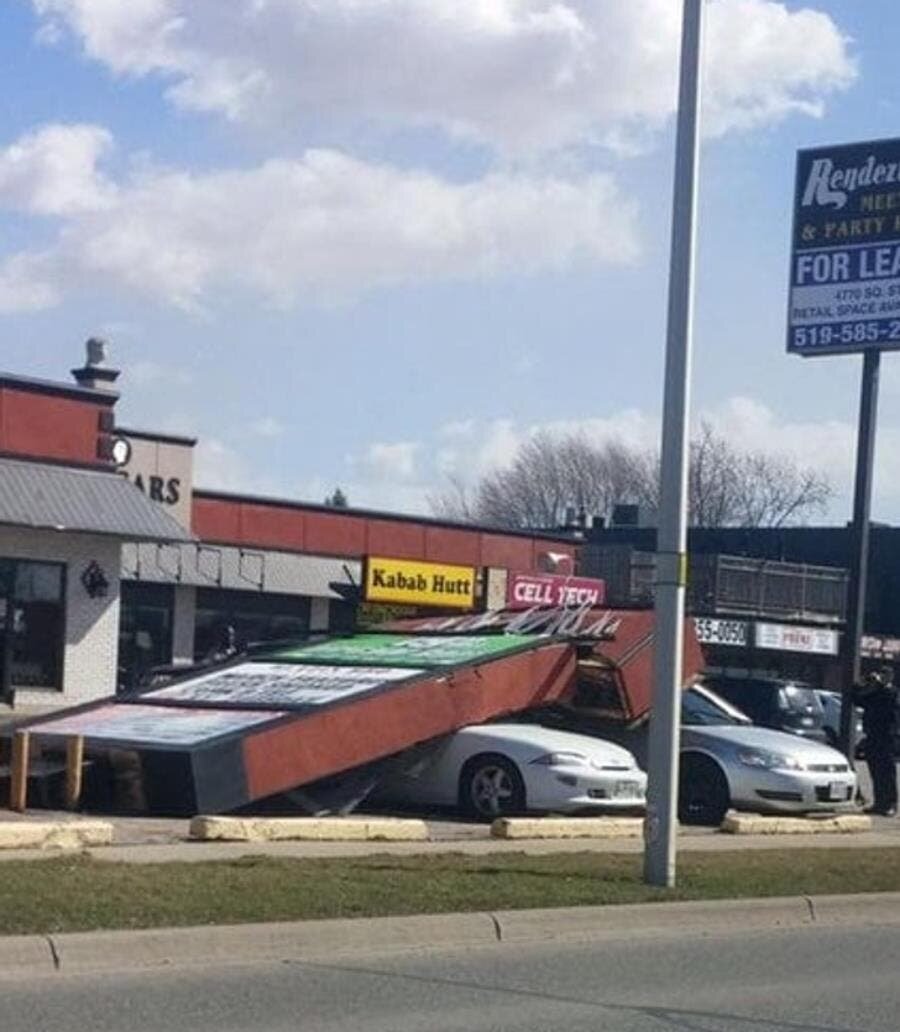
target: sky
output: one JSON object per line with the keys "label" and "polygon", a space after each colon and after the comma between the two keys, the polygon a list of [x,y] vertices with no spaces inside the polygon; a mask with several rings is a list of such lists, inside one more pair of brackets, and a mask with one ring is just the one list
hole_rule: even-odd
{"label": "sky", "polygon": [[[91,334],[109,339],[111,363],[122,369],[118,420],[125,426],[198,436],[196,481],[200,486],[320,502],[338,484],[357,506],[423,513],[451,475],[468,483],[511,459],[522,440],[543,429],[657,447],[661,408],[680,0],[118,0],[0,0],[0,369],[65,380]],[[691,419],[706,420],[738,446],[788,455],[829,475],[836,494],[822,521],[842,523],[850,516],[861,356],[801,358],[784,350],[793,169],[797,148],[899,135],[897,0],[708,0]],[[873,518],[900,523],[900,359],[888,352],[882,364]]]}

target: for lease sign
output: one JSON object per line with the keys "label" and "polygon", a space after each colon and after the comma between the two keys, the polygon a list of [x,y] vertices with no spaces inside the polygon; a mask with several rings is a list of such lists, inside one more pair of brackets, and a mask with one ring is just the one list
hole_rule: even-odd
{"label": "for lease sign", "polygon": [[806,355],[900,348],[900,139],[802,150],[798,155],[794,207],[787,347],[790,352]]}
{"label": "for lease sign", "polygon": [[524,573],[511,573],[507,582],[507,609],[528,609],[536,606],[557,607],[577,607],[587,604],[591,606],[603,605],[605,598],[605,581],[597,579],[570,577],[562,575],[539,575]]}
{"label": "for lease sign", "polygon": [[369,557],[366,564],[365,585],[365,597],[367,601],[444,607],[462,609],[468,609],[474,606],[476,590],[476,570],[470,567],[378,557]]}

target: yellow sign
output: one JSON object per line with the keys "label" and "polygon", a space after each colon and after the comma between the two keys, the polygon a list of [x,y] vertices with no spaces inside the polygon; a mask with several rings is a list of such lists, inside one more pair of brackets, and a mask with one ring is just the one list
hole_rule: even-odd
{"label": "yellow sign", "polygon": [[366,567],[365,588],[365,597],[367,601],[468,609],[474,607],[476,588],[476,573],[474,568],[470,567],[376,557],[369,557]]}

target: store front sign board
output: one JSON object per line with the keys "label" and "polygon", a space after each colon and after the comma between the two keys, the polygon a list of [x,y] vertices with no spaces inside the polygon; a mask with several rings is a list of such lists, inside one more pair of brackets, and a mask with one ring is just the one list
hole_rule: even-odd
{"label": "store front sign board", "polygon": [[364,589],[364,599],[369,602],[418,605],[457,609],[470,609],[474,607],[476,596],[476,569],[471,567],[404,560],[370,556],[366,562]]}
{"label": "store front sign board", "polygon": [[353,667],[267,662],[247,662],[144,694],[140,698],[141,702],[188,706],[215,706],[248,708],[269,708],[293,712],[314,710],[329,704],[361,697],[379,689],[424,673],[421,669],[409,668]]}
{"label": "store front sign board", "polygon": [[787,351],[806,356],[900,348],[900,138],[799,151],[797,164],[790,280]]}
{"label": "store front sign board", "polygon": [[604,604],[606,593],[605,581],[598,579],[523,573],[511,573],[508,578],[506,608],[516,610],[525,610],[536,606],[547,607],[562,607],[599,606]]}
{"label": "store front sign board", "polygon": [[255,728],[283,717],[285,713],[268,711],[166,708],[150,705],[112,703],[31,725],[29,729],[37,735],[66,736],[81,736],[89,740],[113,741],[141,746],[191,748],[225,736]]}
{"label": "store front sign board", "polygon": [[755,626],[756,644],[758,648],[826,655],[838,655],[839,636],[837,631],[819,628],[757,622]]}
{"label": "store front sign board", "polygon": [[480,636],[365,634],[343,639],[339,638],[318,644],[282,650],[270,656],[273,660],[360,666],[410,667],[423,669],[458,666],[496,658],[536,645],[536,637],[521,635],[488,635]]}
{"label": "store front sign board", "polygon": [[750,624],[746,621],[719,618],[695,617],[694,622],[698,641],[702,644],[709,644],[739,647],[746,647],[750,641]]}

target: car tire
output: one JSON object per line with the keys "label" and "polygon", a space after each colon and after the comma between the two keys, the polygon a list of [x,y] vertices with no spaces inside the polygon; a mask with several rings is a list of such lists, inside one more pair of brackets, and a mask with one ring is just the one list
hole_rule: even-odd
{"label": "car tire", "polygon": [[730,793],[727,780],[720,766],[707,756],[689,754],[681,758],[678,811],[680,822],[687,825],[718,826],[722,822],[730,804]]}
{"label": "car tire", "polygon": [[459,783],[459,809],[467,816],[489,819],[523,813],[526,808],[526,797],[524,781],[518,768],[514,762],[502,754],[486,753],[470,758],[462,768]]}

